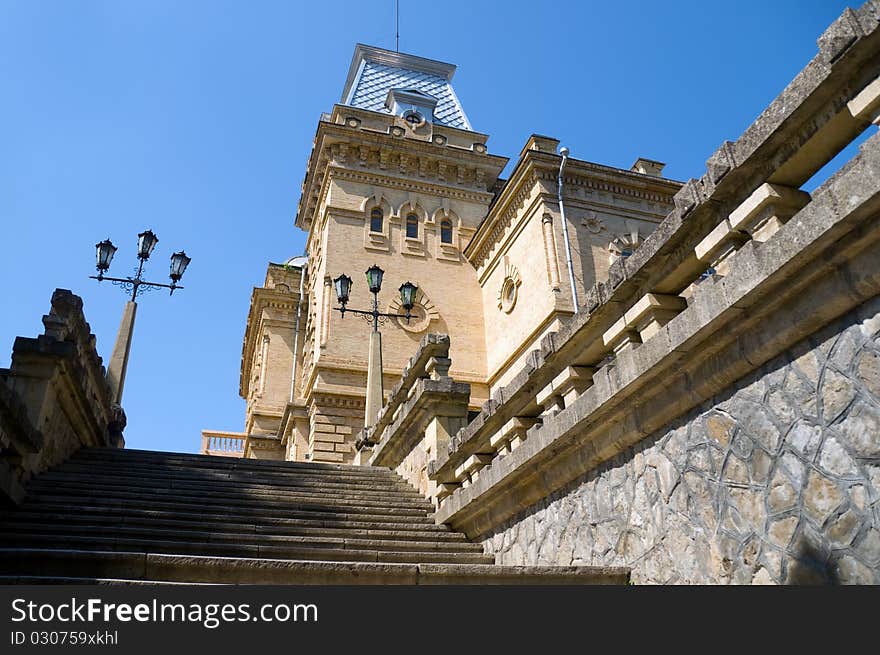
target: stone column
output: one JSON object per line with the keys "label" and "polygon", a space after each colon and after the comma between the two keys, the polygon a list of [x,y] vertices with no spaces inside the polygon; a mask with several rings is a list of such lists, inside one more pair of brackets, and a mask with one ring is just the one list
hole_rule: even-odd
{"label": "stone column", "polygon": [[137,306],[137,302],[129,301],[125,306],[116,340],[106,375],[111,391],[113,404],[121,405],[124,384],[130,352]]}
{"label": "stone column", "polygon": [[542,220],[542,230],[546,263],[549,277],[550,286],[553,291],[559,291],[560,287],[560,280],[558,268],[558,260],[553,230],[552,215],[548,213],[544,213]]}
{"label": "stone column", "polygon": [[365,427],[371,427],[375,424],[382,407],[384,394],[383,387],[383,373],[381,343],[381,334],[375,330],[370,333],[367,380],[366,401],[364,420]]}

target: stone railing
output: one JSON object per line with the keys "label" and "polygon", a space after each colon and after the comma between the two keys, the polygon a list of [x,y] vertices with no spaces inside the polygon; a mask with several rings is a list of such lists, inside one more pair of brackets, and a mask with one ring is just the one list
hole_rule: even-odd
{"label": "stone railing", "polygon": [[202,430],[202,437],[200,454],[216,456],[235,457],[242,457],[244,453],[244,446],[247,435],[246,433],[221,431]]}
{"label": "stone railing", "polygon": [[428,465],[429,480],[447,492],[435,516],[472,536],[481,535],[652,433],[755,369],[792,344],[880,292],[880,273],[876,251],[876,212],[880,206],[880,137],[874,135],[861,146],[860,153],[810,195],[799,188],[875,121],[880,113],[880,3],[870,2],[857,11],[848,10],[819,38],[819,54],[736,142],[725,142],[708,160],[706,174],[687,183],[675,197],[675,208],[639,249],[611,266],[608,280],[592,287],[584,301],[585,310],[559,332],[547,335],[511,383],[495,391],[474,420],[456,434]]}
{"label": "stone railing", "polygon": [[434,497],[438,492],[438,487],[427,478],[427,462],[447,450],[449,438],[467,424],[470,385],[454,381],[448,374],[451,362],[448,356],[450,341],[448,335],[428,334],[422,341],[418,350],[405,367],[400,381],[395,387],[372,429],[361,433],[357,439],[360,461],[368,460],[371,465],[392,467],[427,496]]}
{"label": "stone railing", "polygon": [[22,495],[21,484],[34,475],[65,460],[82,446],[124,446],[125,414],[119,406],[113,405],[102,362],[95,349],[95,339],[83,314],[81,299],[69,291],[58,289],[53,293],[50,313],[43,317],[44,333],[36,338],[17,337],[13,347],[11,367],[0,371],[0,476],[3,480],[0,491],[7,501],[19,502]]}

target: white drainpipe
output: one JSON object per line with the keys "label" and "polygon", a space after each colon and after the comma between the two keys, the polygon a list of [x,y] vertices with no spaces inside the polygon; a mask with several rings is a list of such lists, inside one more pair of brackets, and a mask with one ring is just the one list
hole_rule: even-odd
{"label": "white drainpipe", "polygon": [[563,230],[568,273],[570,282],[573,302],[574,312],[579,314],[579,305],[574,273],[567,223],[565,215],[563,199],[563,174],[569,151],[568,147],[562,147],[559,151],[562,157],[561,163],[558,176],[558,201]]}
{"label": "white drainpipe", "polygon": [[295,323],[294,345],[293,354],[293,361],[291,377],[290,394],[289,401],[292,403],[295,397],[295,379],[297,371],[297,358],[300,329],[300,323],[302,299],[304,284],[304,279],[307,269],[308,263],[304,262],[301,268],[301,273],[299,287],[299,295],[297,303],[297,309]]}

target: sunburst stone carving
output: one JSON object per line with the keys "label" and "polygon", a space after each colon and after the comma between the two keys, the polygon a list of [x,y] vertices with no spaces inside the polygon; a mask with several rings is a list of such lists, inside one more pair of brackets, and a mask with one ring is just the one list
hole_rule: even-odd
{"label": "sunburst stone carving", "polygon": [[500,310],[506,313],[512,312],[516,303],[518,295],[518,289],[522,282],[521,277],[517,268],[508,263],[505,266],[505,276],[502,282],[498,297],[498,306]]}
{"label": "sunburst stone carving", "polygon": [[[412,333],[420,333],[426,331],[432,322],[440,319],[440,314],[438,309],[420,287],[416,295],[414,307],[411,311],[411,317],[408,323],[405,318],[399,318],[395,319],[400,327],[405,330]],[[401,315],[405,313],[399,297],[395,296],[388,306],[388,313]]]}

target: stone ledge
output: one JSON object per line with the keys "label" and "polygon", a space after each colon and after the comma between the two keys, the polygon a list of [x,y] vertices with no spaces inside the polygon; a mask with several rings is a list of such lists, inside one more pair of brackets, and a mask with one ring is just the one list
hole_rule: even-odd
{"label": "stone ledge", "polygon": [[[880,210],[880,136],[876,135],[863,144],[860,154],[814,193],[814,200],[766,243],[752,243],[735,254],[730,275],[714,287],[719,293],[702,292],[694,297],[692,305],[660,330],[651,340],[611,366],[604,366],[594,377],[594,384],[580,398],[538,430],[532,429],[523,447],[482,471],[478,480],[467,488],[454,490],[436,513],[437,522],[448,523],[472,537],[485,532],[645,436],[750,371],[792,343],[880,291],[878,261],[863,245],[880,237],[871,227],[871,213]],[[660,396],[641,398],[639,405],[627,404],[628,397],[665,374]],[[791,322],[791,314],[774,310],[784,301],[811,305],[811,312],[795,314],[800,320]],[[776,325],[784,318],[787,323],[762,341],[759,334],[747,330],[763,319],[766,325]],[[810,294],[821,294],[824,285],[837,284],[836,294],[824,294],[836,302],[807,303]],[[831,248],[861,250],[861,259],[848,261],[849,254],[836,261],[826,252]],[[694,353],[699,342],[701,361],[691,360],[683,371],[680,351]],[[748,321],[730,322],[739,309],[748,311]],[[713,342],[708,339],[726,326],[734,327]],[[847,245],[844,236],[860,245]],[[516,485],[518,494],[508,493]]]}
{"label": "stone ledge", "polygon": [[397,564],[238,558],[145,553],[42,549],[22,549],[0,548],[0,576],[32,579],[37,571],[41,577],[60,576],[69,579],[110,578],[120,582],[163,582],[241,584],[348,585],[377,584],[418,585],[468,584],[473,585],[498,584],[510,585],[523,584],[532,585],[565,584],[586,585],[627,584],[630,576],[629,569],[621,567],[535,566],[510,566],[467,564]]}

